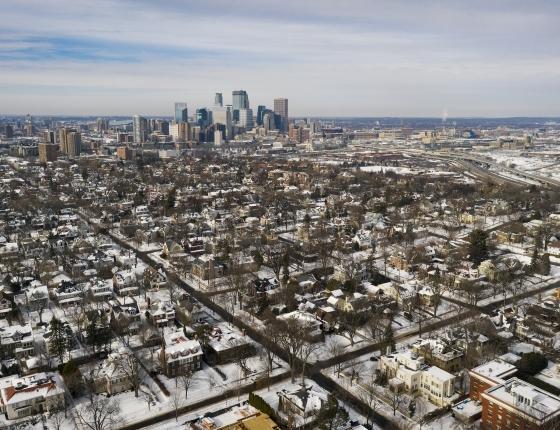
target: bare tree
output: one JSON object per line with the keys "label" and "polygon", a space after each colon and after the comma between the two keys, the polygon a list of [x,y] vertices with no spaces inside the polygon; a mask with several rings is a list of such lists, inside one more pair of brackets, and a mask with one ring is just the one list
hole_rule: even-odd
{"label": "bare tree", "polygon": [[[344,347],[340,341],[333,337],[329,341],[326,346],[330,356],[334,358],[344,353]],[[334,369],[337,374],[337,377],[339,377],[342,370],[343,363],[339,360],[336,361]]]}
{"label": "bare tree", "polygon": [[393,415],[396,415],[396,412],[399,408],[403,402],[404,398],[403,397],[403,393],[397,388],[393,388],[395,389],[387,389],[386,392],[389,405],[393,411]]}
{"label": "bare tree", "polygon": [[49,411],[48,418],[49,424],[52,425],[55,430],[61,430],[64,425],[65,420],[67,419],[66,412],[66,408],[59,407],[59,408],[52,409]]}
{"label": "bare tree", "polygon": [[114,398],[108,398],[101,396],[93,396],[91,401],[78,406],[74,411],[75,417],[82,427],[92,430],[108,430],[112,428],[121,421],[120,414],[121,410],[119,402]]}
{"label": "bare tree", "polygon": [[358,360],[359,359],[354,358],[349,361],[347,366],[350,371],[350,384],[351,386],[354,382],[359,383],[360,375],[362,373],[363,369],[363,363]]}
{"label": "bare tree", "polygon": [[151,406],[153,402],[153,397],[150,393],[145,391],[141,391],[142,395],[142,397],[147,404],[149,411],[151,408]]}
{"label": "bare tree", "polygon": [[179,410],[184,404],[185,399],[183,397],[183,392],[179,390],[174,390],[171,396],[171,405],[173,406],[175,413],[175,418],[177,422],[178,420]]}
{"label": "bare tree", "polygon": [[310,357],[320,346],[320,344],[316,344],[309,341],[307,341],[302,344],[299,355],[299,359],[301,360],[302,366],[302,384],[305,384],[305,376],[306,366],[308,361]]}
{"label": "bare tree", "polygon": [[432,297],[432,302],[434,310],[434,317],[438,316],[437,315],[437,311],[441,302],[441,298],[445,289],[445,285],[437,279],[430,283],[430,288],[433,296]]}
{"label": "bare tree", "polygon": [[362,389],[359,392],[359,397],[366,405],[368,409],[366,416],[366,423],[368,426],[374,422],[377,409],[381,404],[380,400],[377,396],[374,388],[376,384],[376,375],[373,370],[369,375],[364,385],[361,386]]}
{"label": "bare tree", "polygon": [[299,357],[307,335],[305,327],[295,318],[290,318],[286,320],[275,319],[274,323],[276,327],[272,329],[278,331],[278,341],[280,346],[285,349],[288,354],[290,369],[291,367],[291,379],[292,383],[295,382],[296,368]]}
{"label": "bare tree", "polygon": [[367,336],[371,341],[375,341],[379,339],[383,335],[384,329],[382,323],[381,325],[382,315],[377,312],[372,312],[366,322],[364,329]]}
{"label": "bare tree", "polygon": [[349,310],[351,311],[344,312],[342,320],[344,327],[345,331],[347,334],[351,344],[351,346],[354,346],[355,340],[357,333],[358,329],[363,321],[364,317],[360,313],[355,310]]}
{"label": "bare tree", "polygon": [[133,351],[128,351],[127,353],[121,354],[116,364],[118,369],[124,374],[127,381],[131,384],[133,388],[135,393],[135,397],[139,397],[138,396],[139,389],[142,381],[141,371],[141,367],[138,358]]}
{"label": "bare tree", "polygon": [[272,373],[273,369],[273,361],[270,359],[269,361],[268,353],[266,348],[262,348],[259,353],[259,357],[262,363],[261,366],[262,369],[265,374],[266,381],[267,383],[267,387],[270,388],[270,377]]}
{"label": "bare tree", "polygon": [[177,377],[179,380],[181,386],[183,387],[184,391],[185,401],[187,398],[189,389],[191,386],[193,382],[193,378],[194,374],[193,372],[187,369],[181,374]]}

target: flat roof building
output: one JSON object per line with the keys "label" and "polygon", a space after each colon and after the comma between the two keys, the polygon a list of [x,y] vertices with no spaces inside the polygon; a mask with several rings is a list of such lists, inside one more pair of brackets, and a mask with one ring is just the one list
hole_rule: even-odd
{"label": "flat roof building", "polygon": [[487,430],[514,429],[535,430],[544,426],[552,425],[548,428],[560,428],[560,398],[551,394],[546,391],[517,378],[513,378],[503,383],[490,388],[481,394],[481,400],[483,408],[482,417],[482,429]]}

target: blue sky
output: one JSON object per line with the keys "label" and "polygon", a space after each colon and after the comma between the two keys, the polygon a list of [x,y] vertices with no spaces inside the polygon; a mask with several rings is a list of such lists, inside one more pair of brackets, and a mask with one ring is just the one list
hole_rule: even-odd
{"label": "blue sky", "polygon": [[377,1],[373,0],[228,0],[155,0],[3,0],[0,4],[0,113],[65,114],[122,114],[171,115],[174,101],[187,101],[189,109],[212,104],[214,91],[222,91],[228,103],[233,89],[247,89],[252,105],[271,105],[274,97],[289,97],[292,115],[419,116],[508,116],[519,115],[560,116],[560,1],[474,0]]}

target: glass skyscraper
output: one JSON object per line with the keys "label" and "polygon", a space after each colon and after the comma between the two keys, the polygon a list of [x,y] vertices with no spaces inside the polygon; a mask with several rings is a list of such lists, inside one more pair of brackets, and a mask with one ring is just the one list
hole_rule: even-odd
{"label": "glass skyscraper", "polygon": [[174,120],[177,122],[187,122],[188,120],[188,116],[187,103],[175,103],[175,109]]}
{"label": "glass skyscraper", "polygon": [[232,92],[232,100],[233,110],[248,109],[249,107],[249,101],[247,92],[244,90],[237,90]]}

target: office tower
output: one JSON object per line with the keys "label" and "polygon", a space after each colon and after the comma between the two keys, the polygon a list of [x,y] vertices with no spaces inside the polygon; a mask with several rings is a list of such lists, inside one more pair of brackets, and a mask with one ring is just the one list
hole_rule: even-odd
{"label": "office tower", "polygon": [[97,132],[101,133],[109,130],[109,120],[105,118],[97,118],[96,123],[96,128]]}
{"label": "office tower", "polygon": [[146,141],[147,137],[147,128],[148,124],[146,118],[139,115],[133,115],[133,137],[135,143],[142,143]]}
{"label": "office tower", "polygon": [[163,135],[169,135],[169,121],[159,120],[156,123],[156,131],[158,131]]}
{"label": "office tower", "polygon": [[189,140],[190,140],[194,142],[200,142],[201,138],[201,133],[202,129],[201,127],[197,125],[192,125],[194,126],[190,127],[190,133]]}
{"label": "office tower", "polygon": [[245,90],[236,90],[232,92],[232,119],[234,123],[238,123],[240,120],[239,113],[241,109],[249,109],[249,101],[248,96]]}
{"label": "office tower", "polygon": [[266,107],[263,105],[259,105],[257,109],[257,125],[261,126],[262,124],[263,126],[263,117],[266,110]]}
{"label": "office tower", "polygon": [[249,101],[247,92],[244,90],[236,90],[232,92],[232,106],[234,110],[247,109],[249,108]]}
{"label": "office tower", "polygon": [[174,118],[175,122],[187,122],[188,120],[188,116],[187,103],[175,103],[175,111]]}
{"label": "office tower", "polygon": [[272,111],[268,110],[264,112],[263,119],[263,125],[266,131],[268,131],[276,129],[275,116],[275,115]]}
{"label": "office tower", "polygon": [[14,129],[12,125],[5,125],[4,128],[4,137],[8,139],[13,138],[14,134]]}
{"label": "office tower", "polygon": [[172,137],[174,142],[186,142],[189,134],[189,127],[187,122],[172,122],[170,129],[170,134]]}
{"label": "office tower", "polygon": [[215,130],[214,133],[214,144],[217,145],[221,145],[223,142],[223,132],[220,130]]}
{"label": "office tower", "polygon": [[223,98],[222,93],[215,93],[215,97],[214,106],[222,107],[223,105]]}
{"label": "office tower", "polygon": [[280,116],[281,124],[277,124],[278,129],[284,132],[288,130],[288,99],[284,98],[278,98],[274,100],[274,113]]}
{"label": "office tower", "polygon": [[25,136],[33,136],[33,132],[34,128],[33,124],[30,122],[28,123],[26,123],[24,127],[24,132]]}
{"label": "office tower", "polygon": [[209,118],[209,111],[205,108],[200,108],[196,110],[196,122],[198,126],[202,127],[206,127],[210,123]]}
{"label": "office tower", "polygon": [[157,120],[155,119],[152,119],[148,120],[148,126],[147,131],[149,135],[157,130]]}
{"label": "office tower", "polygon": [[213,108],[212,113],[213,125],[220,124],[225,127],[225,134],[226,132],[225,138],[229,141],[232,137],[232,112],[231,107],[227,107],[217,107]]}
{"label": "office tower", "polygon": [[58,152],[58,145],[51,143],[39,143],[38,147],[39,155],[39,161],[43,163],[49,162],[53,162],[57,160]]}
{"label": "office tower", "polygon": [[247,129],[252,129],[254,125],[253,120],[253,114],[252,109],[246,108],[248,109],[240,109],[239,112],[239,125],[244,128]]}
{"label": "office tower", "polygon": [[67,134],[67,152],[68,156],[73,157],[79,156],[81,152],[81,133],[73,131],[68,133]]}
{"label": "office tower", "polygon": [[55,144],[55,135],[54,131],[51,131],[47,130],[42,132],[42,133],[41,139],[43,143]]}
{"label": "office tower", "polygon": [[67,153],[67,135],[69,130],[63,127],[64,128],[59,129],[59,141],[58,139],[60,151],[62,153]]}

